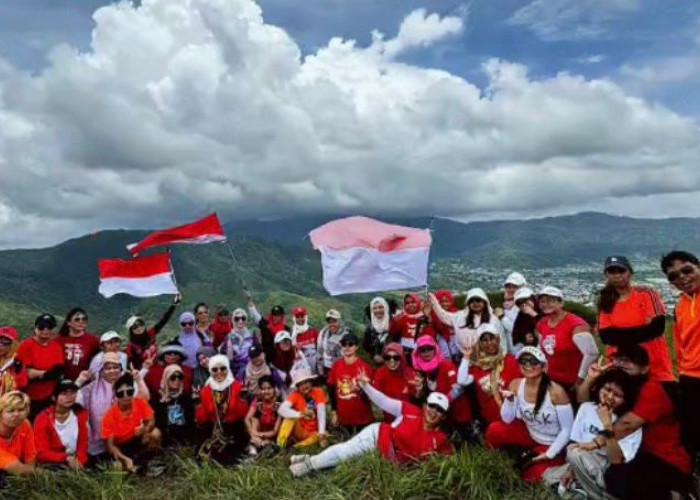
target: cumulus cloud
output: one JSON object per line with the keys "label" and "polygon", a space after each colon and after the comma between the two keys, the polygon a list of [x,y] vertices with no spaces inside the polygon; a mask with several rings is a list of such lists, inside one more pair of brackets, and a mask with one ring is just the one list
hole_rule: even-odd
{"label": "cumulus cloud", "polygon": [[0,69],[0,247],[50,244],[61,238],[106,227],[151,227],[183,221],[214,209],[226,216],[268,217],[313,212],[363,212],[454,216],[475,213],[543,210],[614,198],[700,191],[700,130],[692,120],[630,96],[615,83],[562,73],[545,79],[532,78],[526,67],[495,58],[482,67],[488,83],[484,89],[444,71],[423,68],[400,62],[399,53],[441,41],[463,29],[463,18],[440,17],[422,10],[409,14],[392,39],[376,34],[371,44],[362,48],[355,41],[336,38],[306,58],[284,30],[264,22],[262,10],[250,0],[144,0],[138,8],[125,2],[97,10],[90,51],[81,53],[66,45],[52,49],[49,66],[38,75],[27,75],[2,62]]}

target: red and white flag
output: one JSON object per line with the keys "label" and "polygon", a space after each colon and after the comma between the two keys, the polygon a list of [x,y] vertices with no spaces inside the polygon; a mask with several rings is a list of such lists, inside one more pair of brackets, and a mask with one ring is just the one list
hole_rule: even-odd
{"label": "red and white flag", "polygon": [[422,287],[427,284],[429,252],[432,239],[429,230],[387,224],[370,218],[357,216],[341,219],[330,222],[310,232],[309,235],[314,247],[322,253],[323,281],[325,289],[332,295],[396,290]]}
{"label": "red and white flag", "polygon": [[168,253],[163,253],[150,256],[136,258],[132,260],[110,259],[102,259],[98,261],[100,283],[98,292],[105,297],[109,298],[117,294],[122,293],[138,297],[150,297],[165,294],[177,294],[178,292]]}
{"label": "red and white flag", "polygon": [[177,227],[155,231],[139,242],[127,246],[127,248],[132,255],[137,255],[147,249],[150,248],[175,244],[205,244],[215,242],[222,242],[226,241],[226,236],[220,223],[216,213],[211,214],[194,222]]}

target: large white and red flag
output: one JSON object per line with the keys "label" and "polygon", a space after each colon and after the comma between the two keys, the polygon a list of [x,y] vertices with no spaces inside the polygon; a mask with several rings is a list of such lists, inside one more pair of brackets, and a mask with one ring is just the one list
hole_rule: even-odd
{"label": "large white and red flag", "polygon": [[136,258],[132,260],[110,259],[102,259],[98,261],[100,283],[98,292],[108,299],[117,294],[122,293],[138,297],[150,297],[165,294],[177,294],[178,291],[168,252],[149,256]]}
{"label": "large white and red flag", "polygon": [[226,236],[220,223],[216,212],[194,222],[177,227],[156,231],[150,234],[140,242],[128,245],[127,248],[132,255],[136,255],[149,248],[164,246],[175,244],[205,244],[215,242],[222,242],[226,241]]}
{"label": "large white and red flag", "polygon": [[426,286],[427,282],[429,252],[432,239],[429,230],[387,224],[370,218],[357,216],[330,222],[310,232],[309,235],[313,245],[322,254],[323,284],[330,295],[384,291],[414,288]]}

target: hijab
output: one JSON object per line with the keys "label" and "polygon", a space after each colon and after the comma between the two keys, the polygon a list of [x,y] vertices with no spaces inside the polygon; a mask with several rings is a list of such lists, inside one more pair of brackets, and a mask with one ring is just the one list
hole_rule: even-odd
{"label": "hijab", "polygon": [[[219,354],[210,358],[209,363],[209,368],[210,376],[207,381],[207,385],[211,386],[214,391],[224,391],[230,387],[235,380],[231,370],[228,358],[225,355]],[[220,382],[215,381],[213,377],[211,376],[213,368],[222,366],[227,368],[226,378]]]}
{"label": "hijab", "polygon": [[[440,351],[434,338],[428,335],[423,335],[417,339],[415,348],[412,354],[412,359],[414,368],[423,372],[429,373],[435,370],[443,359],[441,355]],[[418,352],[420,348],[426,346],[430,346],[434,348],[435,354],[433,358],[429,361],[424,361]]]}
{"label": "hijab", "polygon": [[[259,367],[253,366],[252,360],[250,360],[247,365],[245,371],[245,381],[249,392],[253,394],[257,393],[258,385],[258,380],[262,377],[271,375],[271,369],[265,360]],[[259,355],[262,356],[264,361],[264,354]]]}
{"label": "hijab", "polygon": [[500,334],[489,324],[484,324],[477,330],[479,340],[485,334],[489,333],[495,336],[498,342],[498,352],[494,355],[488,355],[481,351],[479,341],[476,342],[472,350],[471,361],[473,364],[486,371],[497,370],[498,374],[503,369],[503,365],[505,354],[500,344]]}
{"label": "hijab", "polygon": [[293,344],[296,344],[297,335],[306,333],[309,329],[308,320],[308,314],[304,314],[304,321],[303,325],[299,325],[294,321],[292,326],[292,330],[291,332]]}
{"label": "hijab", "polygon": [[170,388],[168,383],[171,376],[176,373],[180,373],[184,377],[184,373],[180,365],[169,365],[165,367],[161,379],[159,392],[161,396],[161,402],[166,403],[176,399],[184,392],[184,379],[181,381],[179,389],[174,391]]}
{"label": "hijab", "polygon": [[[383,297],[378,296],[372,299],[370,303],[370,318],[372,327],[376,333],[381,334],[389,332],[390,313],[391,314],[388,303]],[[384,307],[385,312],[382,319],[378,319],[375,315],[373,310],[375,305],[380,304]]]}
{"label": "hijab", "polygon": [[[392,352],[398,355],[400,359],[400,364],[396,371],[397,372],[401,372],[405,379],[413,376],[412,370],[407,365],[406,361],[403,347],[399,343],[395,342],[390,342],[383,348],[382,354],[385,355],[390,352]],[[386,370],[393,371],[388,369],[388,365]]]}

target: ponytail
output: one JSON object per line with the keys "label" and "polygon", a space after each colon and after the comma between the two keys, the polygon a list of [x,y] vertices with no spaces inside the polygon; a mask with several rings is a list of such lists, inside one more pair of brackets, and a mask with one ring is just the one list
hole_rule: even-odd
{"label": "ponytail", "polygon": [[546,373],[542,373],[540,381],[538,386],[534,411],[535,416],[539,411],[544,402],[547,392],[551,385],[551,380]]}

